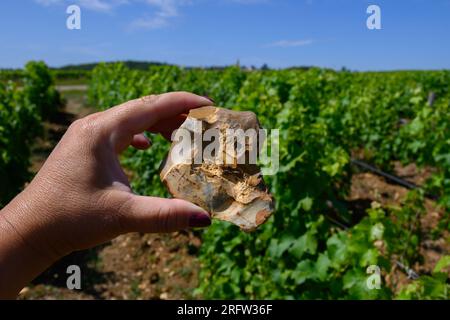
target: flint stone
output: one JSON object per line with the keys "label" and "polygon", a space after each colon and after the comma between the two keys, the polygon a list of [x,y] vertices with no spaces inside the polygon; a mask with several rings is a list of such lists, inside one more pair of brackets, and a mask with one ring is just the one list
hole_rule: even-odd
{"label": "flint stone", "polygon": [[[259,150],[263,139],[257,136],[258,144],[249,143],[249,139],[245,140],[245,153],[246,159],[244,163],[237,161],[237,152],[230,153],[226,146],[228,140],[224,138],[228,129],[241,129],[245,131],[253,128],[257,133],[260,128],[256,115],[251,112],[239,112],[216,107],[203,107],[190,111],[186,120],[179,128],[190,132],[192,141],[195,133],[202,134],[209,129],[215,129],[223,135],[217,142],[218,149],[211,158],[203,159],[199,162],[193,161],[196,156],[201,155],[209,142],[193,143],[189,152],[192,158],[188,161],[182,160],[174,155],[175,151],[180,149],[180,140],[174,139],[168,155],[162,165],[160,177],[173,197],[189,201],[201,207],[210,213],[212,218],[230,222],[238,226],[245,232],[253,231],[267,220],[274,211],[274,199],[268,192],[258,165],[249,161],[249,154],[254,151],[255,146]],[[227,154],[231,160],[227,161]],[[216,160],[220,158],[222,162]]]}

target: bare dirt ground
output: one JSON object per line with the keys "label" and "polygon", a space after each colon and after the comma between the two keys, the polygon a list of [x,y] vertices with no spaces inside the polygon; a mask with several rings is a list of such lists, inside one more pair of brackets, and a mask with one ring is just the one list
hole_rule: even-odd
{"label": "bare dirt ground", "polygon": [[82,91],[86,91],[88,88],[89,87],[85,84],[73,84],[69,85],[65,84],[67,85],[57,85],[56,88],[59,92],[65,92]]}
{"label": "bare dirt ground", "polygon": [[[121,236],[108,243],[93,249],[74,253],[58,262],[22,291],[18,299],[186,299],[199,298],[194,293],[198,280],[199,265],[197,254],[201,244],[200,234],[190,231],[185,231],[164,235],[148,235],[134,233]],[[56,118],[45,124],[46,136],[36,144],[32,164],[32,171],[37,172],[57,142],[64,133],[71,122],[94,111],[87,105],[85,92],[62,89],[62,95],[67,99],[67,105]],[[363,213],[375,200],[382,205],[397,205],[406,196],[408,189],[388,183],[382,178],[370,173],[356,173],[353,177],[348,202],[350,209]],[[420,219],[425,240],[420,250],[424,258],[424,264],[411,267],[419,274],[429,274],[441,256],[450,253],[449,233],[435,241],[428,236],[444,212],[431,200],[427,200],[425,204],[427,213]],[[395,174],[418,185],[422,184],[431,173],[432,169],[419,170],[415,165],[403,166],[396,164]],[[66,289],[67,267],[73,264],[80,265],[82,272],[82,289],[74,291]],[[391,283],[404,284],[410,282],[403,269],[395,268],[389,275]]]}
{"label": "bare dirt ground", "polygon": [[[72,254],[56,264],[37,279],[19,295],[19,299],[154,299],[193,299],[198,277],[199,266],[196,256],[201,243],[199,237],[191,231],[163,235],[141,234],[134,233],[120,236],[109,243],[93,249]],[[80,266],[82,273],[82,289],[73,291],[66,288],[67,267],[72,264],[76,264]]]}

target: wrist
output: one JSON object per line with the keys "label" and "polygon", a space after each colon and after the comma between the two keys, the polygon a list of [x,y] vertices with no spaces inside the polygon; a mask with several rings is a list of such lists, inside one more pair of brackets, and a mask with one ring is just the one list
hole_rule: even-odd
{"label": "wrist", "polygon": [[33,206],[33,202],[20,200],[25,195],[19,194],[16,198],[0,211],[0,298],[15,298],[19,291],[54,262],[60,258],[60,255],[55,252],[42,241],[41,236],[47,231],[40,228],[45,225],[40,223],[38,218],[40,214]]}

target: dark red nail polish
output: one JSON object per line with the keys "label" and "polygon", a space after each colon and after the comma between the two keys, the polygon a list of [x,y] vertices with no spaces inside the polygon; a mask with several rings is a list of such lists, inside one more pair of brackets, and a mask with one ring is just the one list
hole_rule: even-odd
{"label": "dark red nail polish", "polygon": [[203,95],[203,97],[209,100],[213,103],[215,104],[215,101],[213,99],[206,95]]}
{"label": "dark red nail polish", "polygon": [[206,227],[210,225],[211,225],[211,220],[208,214],[196,213],[194,214],[192,214],[189,218],[189,227]]}

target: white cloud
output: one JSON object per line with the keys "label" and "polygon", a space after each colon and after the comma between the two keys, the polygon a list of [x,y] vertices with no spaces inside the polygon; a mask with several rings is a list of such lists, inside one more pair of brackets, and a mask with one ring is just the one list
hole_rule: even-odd
{"label": "white cloud", "polygon": [[145,0],[144,2],[151,6],[155,11],[152,15],[148,15],[137,19],[131,23],[131,29],[157,29],[165,27],[169,25],[171,20],[179,15],[179,6],[189,4],[191,1],[179,0]]}
{"label": "white cloud", "polygon": [[171,20],[179,15],[179,7],[183,5],[191,4],[193,0],[115,0],[35,0],[36,3],[46,6],[54,5],[71,4],[77,4],[81,7],[90,10],[105,12],[109,12],[120,5],[133,3],[146,5],[154,12],[148,12],[141,17],[138,18],[131,23],[131,28],[155,29],[168,26]]}
{"label": "white cloud", "polygon": [[35,2],[42,5],[47,6],[55,4],[59,4],[63,2],[63,0],[35,0]]}
{"label": "white cloud", "polygon": [[36,3],[46,6],[55,5],[60,5],[64,4],[68,5],[72,4],[76,4],[83,8],[96,11],[104,12],[108,12],[112,10],[116,7],[125,4],[129,2],[128,0],[35,0]]}
{"label": "white cloud", "polygon": [[158,10],[157,14],[160,16],[165,17],[173,17],[178,15],[178,6],[184,2],[186,1],[168,0],[146,0],[145,2],[152,6],[156,7]]}
{"label": "white cloud", "polygon": [[309,45],[313,43],[313,40],[308,40],[282,40],[275,42],[269,44],[264,47],[279,47],[283,48],[296,47],[305,46]]}
{"label": "white cloud", "polygon": [[65,46],[60,48],[61,52],[65,53],[66,54],[78,55],[91,57],[98,58],[100,59],[105,56],[106,46],[105,44],[91,44],[87,45],[81,45]]}
{"label": "white cloud", "polygon": [[168,20],[168,19],[163,17],[157,16],[153,17],[145,17],[139,18],[133,21],[130,25],[131,29],[158,29],[163,28],[169,25]]}
{"label": "white cloud", "polygon": [[227,1],[232,2],[240,4],[256,4],[267,3],[270,1],[268,0],[229,0]]}
{"label": "white cloud", "polygon": [[79,3],[81,7],[84,7],[88,9],[99,11],[111,11],[114,4],[112,3],[100,0],[78,0]]}

